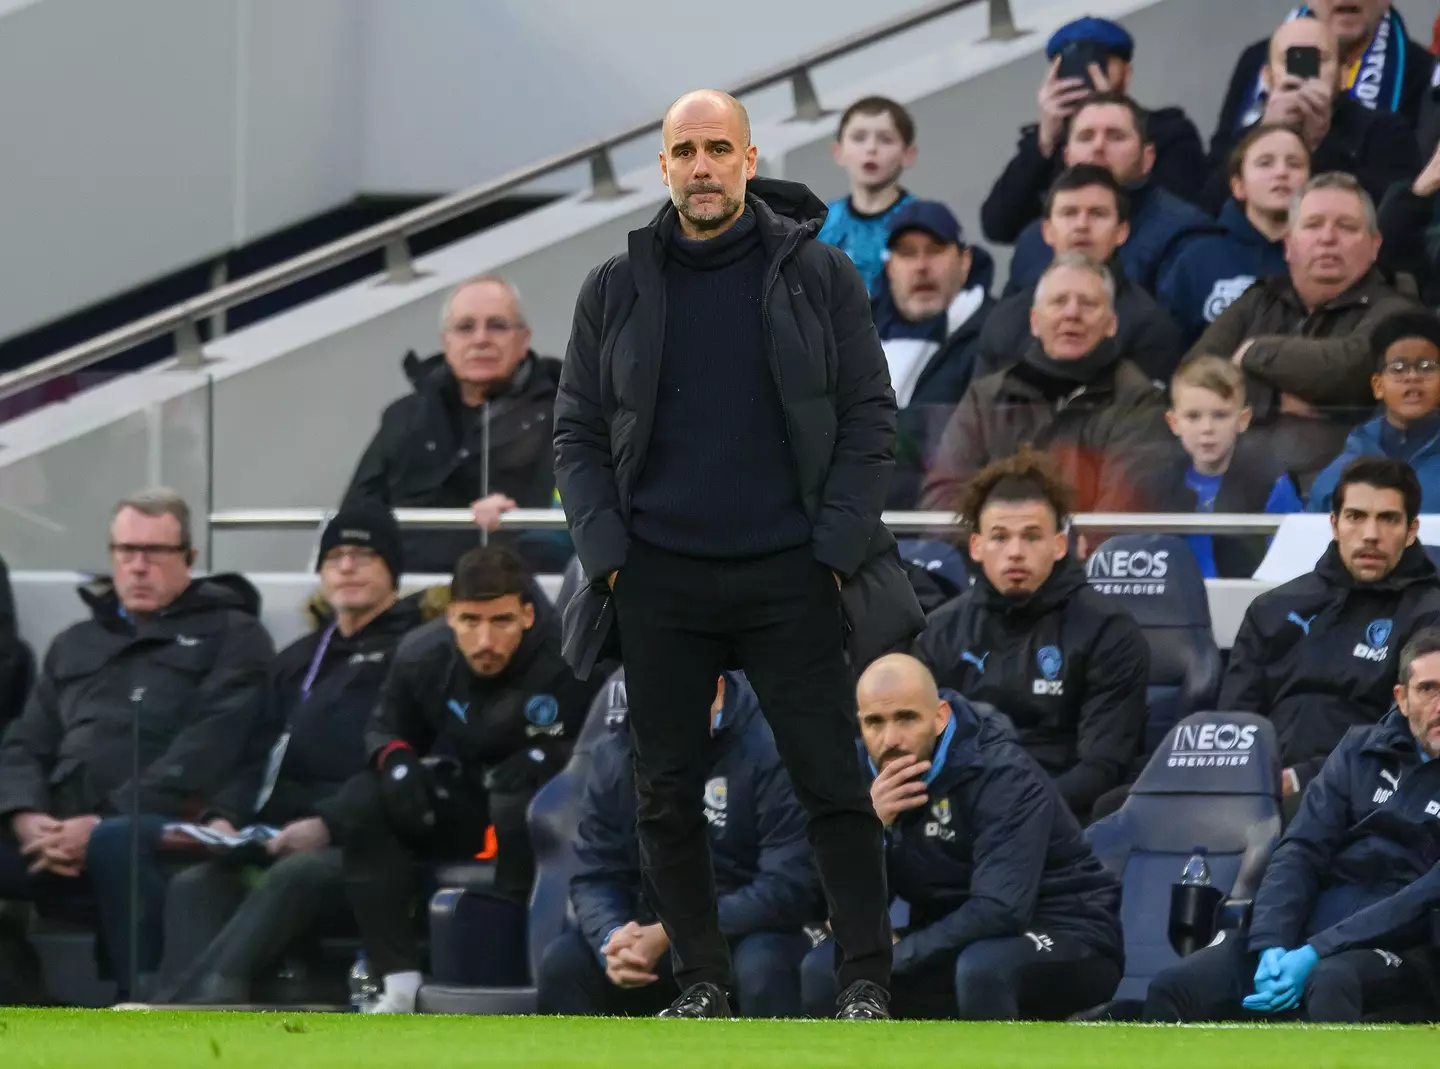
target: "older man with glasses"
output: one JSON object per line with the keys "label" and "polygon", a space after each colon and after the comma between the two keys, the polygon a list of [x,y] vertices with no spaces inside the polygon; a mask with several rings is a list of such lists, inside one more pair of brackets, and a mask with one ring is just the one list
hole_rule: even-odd
{"label": "older man with glasses", "polygon": [[[442,352],[421,361],[410,353],[403,366],[414,392],[389,404],[344,496],[347,506],[364,501],[391,509],[402,507],[463,508],[472,511],[478,530],[408,531],[404,537],[405,559],[413,572],[449,574],[459,556],[499,529],[502,514],[516,508],[548,508],[555,504],[552,421],[561,361],[536,355],[531,349],[531,332],[515,288],[498,275],[482,275],[461,282],[448,294],[440,314]],[[503,544],[516,552],[533,572],[559,572],[571,556],[571,542],[562,531],[489,538],[490,544]]]}
{"label": "older man with glasses", "polygon": [[104,817],[134,813],[173,820],[198,815],[230,778],[262,701],[274,645],[259,620],[259,595],[237,574],[192,578],[194,560],[189,507],[176,491],[161,488],[136,493],[116,506],[108,535],[113,575],[95,579],[78,590],[91,616],[60,633],[50,646],[25,709],[0,741],[0,814],[6,834],[0,834],[0,898],[31,900],[43,905],[66,899],[95,897],[110,960],[125,995],[131,969],[129,945],[128,823],[121,834],[93,834]]}

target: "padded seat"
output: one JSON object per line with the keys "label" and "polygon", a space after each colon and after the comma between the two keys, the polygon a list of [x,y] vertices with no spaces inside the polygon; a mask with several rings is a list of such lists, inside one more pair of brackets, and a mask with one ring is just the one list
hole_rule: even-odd
{"label": "padded seat", "polygon": [[1144,754],[1151,754],[1177,722],[1195,712],[1213,707],[1218,698],[1223,671],[1221,654],[1215,642],[1204,578],[1186,540],[1177,536],[1125,535],[1106,539],[1086,562],[1087,577],[1094,592],[1119,600],[1139,624],[1150,648],[1151,661],[1147,701],[1148,712]]}
{"label": "padded seat", "polygon": [[1281,832],[1280,763],[1274,729],[1267,719],[1250,714],[1203,712],[1184,718],[1165,738],[1134,785],[1127,801],[1118,811],[1090,826],[1086,833],[1099,860],[1121,880],[1126,972],[1117,993],[1117,999],[1143,999],[1151,977],[1179,959],[1168,938],[1171,893],[1196,846],[1205,848],[1212,882],[1233,905],[1252,901]]}

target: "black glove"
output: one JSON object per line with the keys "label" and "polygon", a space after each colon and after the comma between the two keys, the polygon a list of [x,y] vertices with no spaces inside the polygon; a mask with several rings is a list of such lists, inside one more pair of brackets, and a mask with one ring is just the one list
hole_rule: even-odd
{"label": "black glove", "polygon": [[434,828],[435,818],[426,772],[416,752],[408,746],[396,745],[382,754],[378,769],[381,799],[395,831],[421,836]]}
{"label": "black glove", "polygon": [[486,771],[484,784],[487,791],[502,793],[519,793],[532,792],[555,775],[565,764],[564,754],[536,746],[519,751]]}

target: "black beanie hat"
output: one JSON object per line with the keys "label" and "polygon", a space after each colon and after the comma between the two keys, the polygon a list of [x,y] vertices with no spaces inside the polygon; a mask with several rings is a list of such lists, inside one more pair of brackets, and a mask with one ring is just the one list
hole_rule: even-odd
{"label": "black beanie hat", "polygon": [[337,547],[344,545],[368,547],[376,552],[385,563],[391,575],[393,583],[398,590],[403,569],[403,552],[399,527],[389,509],[367,503],[343,507],[328,523],[320,539],[318,570],[328,553]]}

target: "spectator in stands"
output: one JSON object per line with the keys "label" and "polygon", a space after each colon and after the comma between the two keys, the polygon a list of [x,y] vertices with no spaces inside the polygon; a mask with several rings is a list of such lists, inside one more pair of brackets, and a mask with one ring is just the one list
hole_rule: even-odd
{"label": "spectator in stands", "polygon": [[[716,745],[703,796],[718,895],[720,929],[732,949],[739,1014],[752,1017],[800,1017],[799,965],[811,944],[802,927],[821,916],[820,888],[805,835],[805,819],[752,690],[741,675],[721,676],[710,715]],[[631,742],[627,731],[616,731],[598,744],[586,784],[577,836],[579,867],[571,882],[571,904],[578,927],[566,929],[546,951],[538,980],[540,1012],[573,1015],[651,1015],[665,1008],[679,993],[670,967],[669,938],[645,901],[641,876]]]}
{"label": "spectator in stands", "polygon": [[[1341,88],[1342,73],[1335,33],[1323,22],[1309,17],[1284,22],[1271,38],[1266,65],[1259,75],[1265,93],[1262,104],[1246,108],[1244,121],[1224,115],[1212,141],[1209,166],[1211,174],[1201,201],[1208,210],[1220,211],[1229,193],[1227,160],[1248,129],[1256,123],[1298,126],[1312,154],[1312,173],[1336,171],[1353,175],[1374,200],[1379,201],[1393,182],[1410,179],[1420,167],[1413,122],[1391,110],[1374,109]],[[1306,51],[1319,54],[1316,72],[1290,72],[1291,57]],[[1383,45],[1374,55],[1385,57],[1383,68],[1407,66],[1403,50],[1392,51]],[[1355,92],[1370,90],[1369,66]]]}
{"label": "spectator in stands", "polygon": [[[1114,344],[1120,358],[1132,362],[1153,379],[1167,381],[1184,351],[1179,333],[1167,312],[1147,292],[1126,278],[1121,255],[1130,230],[1129,198],[1108,169],[1094,164],[1078,164],[1060,174],[1048,195],[1041,230],[1045,243],[1058,255],[1076,252],[1108,266],[1116,286],[1115,311],[1118,326]],[[1030,316],[1035,289],[1032,285],[1004,298],[990,318],[980,339],[982,375],[1014,367],[1031,342]]]}
{"label": "spectator in stands", "polygon": [[[979,711],[953,691],[940,692],[930,672],[917,660],[899,653],[879,659],[864,672],[858,687],[858,713],[873,806],[887,828],[886,853],[891,891],[910,905],[909,925],[895,933],[893,1005],[898,1016],[1012,1020],[1022,1016],[1059,1019],[1110,997],[1121,978],[1123,957],[1118,884],[1095,857],[1055,785],[997,717]],[[806,1009],[820,1016],[834,995],[828,967],[834,950],[827,942],[813,951],[801,970]]]}
{"label": "spectator in stands", "polygon": [[[550,508],[555,500],[551,422],[561,362],[536,355],[530,348],[531,336],[516,290],[500,276],[482,275],[458,284],[449,295],[441,312],[442,353],[422,361],[406,358],[406,371],[415,392],[392,403],[384,412],[380,427],[361,459],[344,499],[346,505],[367,501],[385,507],[468,508],[480,531],[408,531],[403,538],[406,564],[417,572],[450,574],[459,555],[476,546],[484,532],[497,532],[502,514],[514,508]],[[568,539],[544,533],[490,540],[513,548],[534,570],[559,572],[570,555]]]}
{"label": "spectator in stands", "polygon": [[1247,374],[1257,430],[1286,469],[1300,476],[1302,491],[1340,451],[1349,428],[1374,405],[1370,381],[1374,368],[1372,338],[1377,325],[1396,313],[1415,309],[1413,303],[1390,288],[1374,265],[1380,244],[1373,202],[1352,176],[1328,172],[1312,178],[1295,197],[1285,244],[1289,274],[1271,277],[1245,291],[1205,332],[1190,352],[1230,356]]}
{"label": "spectator in stands", "polygon": [[1440,138],[1427,164],[1410,184],[1397,183],[1391,187],[1379,209],[1379,228],[1383,240],[1378,261],[1387,274],[1407,273],[1414,278],[1421,298],[1427,307],[1440,306],[1440,231],[1437,227],[1437,194],[1440,190]]}
{"label": "spectator in stands", "polygon": [[[1151,177],[1156,153],[1146,113],[1131,98],[1120,92],[1099,92],[1088,97],[1070,120],[1065,151],[1066,167],[1090,163],[1106,168],[1126,191],[1130,201],[1129,233],[1118,253],[1128,280],[1151,292],[1171,259],[1193,234],[1213,229],[1215,223],[1207,214],[1158,185]],[[1044,239],[1038,218],[1026,226],[1017,239],[1005,296],[1034,285],[1053,256]]]}
{"label": "spectator in stands", "polygon": [[[1171,381],[1171,407],[1165,418],[1177,442],[1173,463],[1157,470],[1157,501],[1162,511],[1211,513],[1288,512],[1292,492],[1287,474],[1279,470],[1259,440],[1245,435],[1253,413],[1246,402],[1244,374],[1230,361],[1216,356],[1198,356],[1184,363]],[[1269,540],[1243,536],[1214,536],[1202,534],[1186,536],[1204,577],[1251,578],[1264,556]]]}
{"label": "spectator in stands", "polygon": [[974,472],[1030,443],[1054,458],[1081,511],[1132,509],[1141,503],[1142,471],[1166,441],[1161,391],[1136,365],[1119,358],[1115,350],[1114,281],[1106,267],[1078,253],[1066,253],[1047,269],[1035,292],[1030,324],[1035,338],[1017,365],[975,381],[949,421],[921,497],[925,508],[952,508]]}
{"label": "spectator in stands", "polygon": [[915,120],[901,104],[888,98],[870,95],[853,103],[843,112],[831,150],[835,162],[846,172],[850,185],[850,195],[831,202],[817,239],[841,248],[856,265],[872,297],[877,293],[882,278],[891,218],[914,197],[899,184],[904,171],[916,163]]}
{"label": "spectator in stands", "polygon": [[1260,124],[1250,128],[1231,154],[1228,167],[1230,195],[1218,217],[1222,232],[1198,236],[1177,255],[1157,287],[1157,295],[1181,329],[1185,345],[1193,345],[1212,322],[1258,279],[1286,272],[1284,243],[1293,195],[1309,178],[1309,150],[1302,136],[1292,127]]}
{"label": "spectator in stands", "polygon": [[889,508],[914,508],[933,447],[951,413],[969,385],[976,366],[980,335],[994,304],[988,293],[994,266],[984,249],[966,245],[960,224],[946,206],[938,202],[911,200],[890,215],[884,278],[872,308],[900,411],[897,419],[896,474],[891,483]]}
{"label": "spectator in stands", "polygon": [[1417,311],[1388,319],[1376,329],[1373,340],[1379,357],[1372,379],[1373,394],[1384,410],[1382,414],[1352,431],[1342,454],[1318,476],[1312,488],[1307,508],[1311,512],[1332,512],[1332,498],[1343,471],[1356,457],[1388,457],[1405,462],[1415,471],[1422,490],[1421,511],[1434,511],[1440,503],[1440,321],[1431,312]]}
{"label": "spectator in stands", "polygon": [[384,991],[373,1012],[413,1012],[420,981],[420,952],[411,921],[416,891],[413,863],[470,857],[483,847],[487,825],[494,824],[498,846],[494,893],[523,909],[533,883],[534,867],[525,814],[535,790],[564,765],[595,686],[576,682],[554,644],[532,631],[535,614],[523,565],[509,550],[490,547],[472,550],[457,561],[447,613],[452,632],[402,644],[393,660],[364,742],[373,770],[345,787],[325,818],[346,829],[341,839],[344,879],[373,974],[384,977]]}
{"label": "spectator in stands", "polygon": [[[1014,243],[1026,226],[1039,217],[1048,191],[1063,169],[1074,165],[1066,139],[1067,124],[1094,92],[1128,93],[1132,79],[1134,40],[1122,26],[1109,20],[1086,16],[1064,25],[1052,35],[1045,50],[1049,66],[1038,93],[1039,123],[1022,126],[1016,152],[992,188],[981,209],[981,228],[988,240],[999,243]],[[1148,112],[1148,124],[1154,143],[1154,165],[1150,176],[1154,184],[1185,200],[1197,199],[1204,181],[1204,150],[1197,128],[1180,107],[1167,107]],[[1061,76],[1062,66],[1070,56],[1089,59],[1086,75]]]}
{"label": "spectator in stands", "polygon": [[333,917],[348,921],[339,845],[347,830],[342,787],[365,768],[364,730],[400,638],[421,622],[421,611],[416,597],[397,602],[396,592],[403,565],[401,533],[388,511],[371,507],[342,511],[328,523],[320,542],[319,582],[325,610],[316,630],[281,651],[272,670],[265,715],[252,734],[245,767],[209,805],[209,825],[229,834],[251,822],[281,829],[265,848],[271,861],[260,883],[246,867],[224,857],[189,866],[171,881],[167,897],[161,1001],[230,1004],[251,1003],[251,983],[276,964],[296,939],[313,934]]}
{"label": "spectator in stands", "polygon": [[1150,658],[1148,646],[1134,619],[1113,600],[1090,592],[1083,566],[1069,552],[1070,491],[1046,459],[1027,450],[978,471],[967,487],[959,509],[969,534],[969,553],[979,568],[973,586],[931,615],[912,652],[930,669],[941,686],[996,707],[1013,721],[1019,743],[1054,780],[1061,797],[1083,823],[1100,795],[1120,784],[1139,751],[1144,731]]}
{"label": "spectator in stands", "polygon": [[30,649],[19,636],[18,624],[8,570],[3,559],[0,557],[0,732],[21,713],[31,685],[33,674],[33,659]]}
{"label": "spectator in stands", "polygon": [[79,591],[92,617],[63,631],[52,643],[23,715],[8,728],[0,748],[0,810],[14,836],[0,841],[0,897],[43,902],[95,894],[102,934],[123,995],[129,991],[129,822],[101,819],[136,812],[157,820],[191,817],[209,805],[227,782],[263,704],[266,674],[275,651],[259,619],[259,596],[249,583],[235,574],[192,578],[194,558],[189,507],[176,491],[160,488],[139,492],[116,505],[108,533],[113,576],[88,582]]}
{"label": "spectator in stands", "polygon": [[[1328,28],[1341,92],[1360,106],[1371,111],[1400,114],[1412,130],[1417,126],[1423,101],[1428,90],[1433,63],[1427,55],[1422,41],[1412,40],[1400,16],[1387,0],[1318,0],[1313,4],[1299,6],[1288,18],[1286,23],[1307,17]],[[1228,152],[1216,149],[1225,140],[1232,144],[1244,130],[1264,118],[1274,83],[1264,72],[1274,58],[1273,40],[1252,43],[1237,60],[1212,142],[1211,160],[1223,159]]]}
{"label": "spectator in stands", "polygon": [[1406,642],[1398,657],[1394,705],[1377,724],[1351,727],[1322,767],[1268,865],[1255,900],[1247,937],[1221,940],[1161,972],[1149,985],[1144,1016],[1151,1021],[1199,1021],[1297,1010],[1303,1019],[1316,1022],[1357,1022],[1402,1006],[1435,1012],[1430,913],[1440,903],[1440,866],[1435,865],[1435,804],[1440,768],[1440,630],[1426,627]]}
{"label": "spectator in stands", "polygon": [[1281,750],[1284,795],[1287,800],[1302,792],[1349,728],[1376,724],[1390,706],[1398,650],[1416,630],[1440,619],[1440,578],[1417,538],[1421,489],[1413,471],[1400,460],[1361,457],[1345,469],[1334,493],[1331,521],[1334,540],[1312,572],[1260,595],[1250,604],[1234,642],[1219,701],[1220,709],[1260,713],[1274,722]]}

